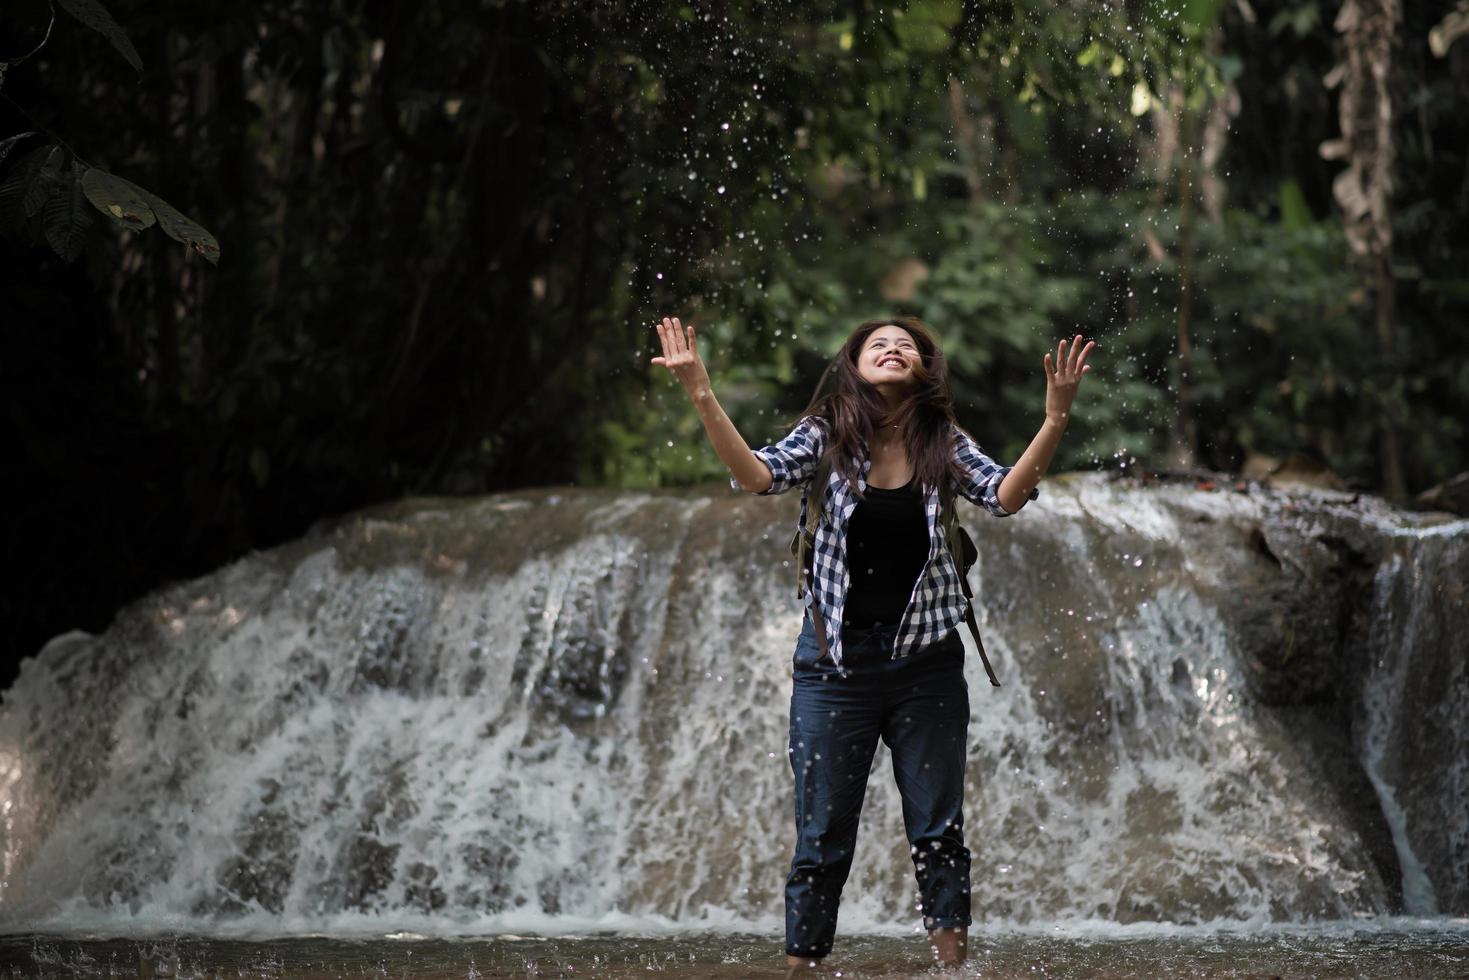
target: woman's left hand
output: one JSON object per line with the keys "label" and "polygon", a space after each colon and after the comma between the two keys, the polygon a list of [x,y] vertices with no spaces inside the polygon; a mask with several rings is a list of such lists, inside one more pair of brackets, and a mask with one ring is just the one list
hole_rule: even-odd
{"label": "woman's left hand", "polygon": [[1061,340],[1058,345],[1054,368],[1050,352],[1045,355],[1044,364],[1047,376],[1047,386],[1045,410],[1047,419],[1066,424],[1081,378],[1090,367],[1084,362],[1095,346],[1095,342],[1089,342],[1082,348],[1082,335],[1077,334],[1067,355],[1068,340]]}

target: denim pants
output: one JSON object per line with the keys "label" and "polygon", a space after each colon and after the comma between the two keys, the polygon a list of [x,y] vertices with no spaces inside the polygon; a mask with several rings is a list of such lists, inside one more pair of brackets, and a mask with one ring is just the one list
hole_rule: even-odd
{"label": "denim pants", "polygon": [[891,659],[898,626],[843,631],[843,667],[821,659],[811,619],[807,616],[794,653],[789,755],[795,782],[796,845],[785,892],[787,954],[822,958],[832,950],[841,893],[851,868],[863,800],[879,737],[890,748],[925,926],[929,929],[970,925],[970,853],[964,845],[962,812],[969,704],[963,672],[964,648],[957,630],[902,659]]}

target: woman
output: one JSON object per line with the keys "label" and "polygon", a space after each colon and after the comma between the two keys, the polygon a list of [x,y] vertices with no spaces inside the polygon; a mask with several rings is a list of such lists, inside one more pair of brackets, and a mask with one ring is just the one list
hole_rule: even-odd
{"label": "woman", "polygon": [[851,865],[866,780],[879,737],[891,750],[926,928],[939,963],[963,962],[970,918],[969,853],[963,843],[962,799],[969,713],[960,634],[967,599],[938,521],[943,483],[996,516],[1009,516],[1038,495],[1037,483],[1055,454],[1093,344],[1059,342],[1055,362],[1046,354],[1046,421],[1014,467],[996,465],[955,422],[945,359],[925,325],[914,317],[869,320],[854,331],[827,370],[799,423],[781,442],[752,452],[716,401],[696,346],[695,327],[665,317],[658,326],[663,355],[651,361],[670,370],[692,398],[715,450],[730,470],[734,487],[759,494],[781,493],[807,482],[826,460],[831,477],[802,504],[822,508],[815,536],[809,605],[794,657],[789,752],[794,777],[797,842],[786,889],[786,953],[792,973],[815,966],[832,948],[840,894]]}

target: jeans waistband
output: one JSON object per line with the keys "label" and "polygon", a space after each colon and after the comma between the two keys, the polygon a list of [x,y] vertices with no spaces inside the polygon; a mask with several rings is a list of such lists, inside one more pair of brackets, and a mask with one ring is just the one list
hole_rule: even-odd
{"label": "jeans waistband", "polygon": [[851,627],[842,627],[842,645],[844,650],[853,654],[874,649],[890,656],[895,645],[899,630],[899,624],[895,623],[890,625],[879,625],[867,628]]}

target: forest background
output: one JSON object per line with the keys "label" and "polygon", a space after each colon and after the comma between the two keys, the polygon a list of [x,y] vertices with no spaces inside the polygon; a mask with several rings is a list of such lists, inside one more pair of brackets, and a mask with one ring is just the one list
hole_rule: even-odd
{"label": "forest background", "polygon": [[0,374],[10,490],[2,688],[49,637],[73,628],[100,631],[129,599],[303,534],[318,519],[403,495],[463,495],[542,485],[682,486],[724,477],[681,390],[653,367],[655,318],[676,314],[699,325],[717,394],[753,446],[784,434],[840,340],[863,318],[905,311],[927,319],[949,351],[960,418],[990,455],[1012,462],[1043,419],[1043,353],[1077,332],[1100,344],[1054,468],[1259,474],[1293,455],[1325,465],[1344,486],[1412,505],[1417,493],[1469,468],[1469,226],[1469,46],[1469,4],[1228,0],[805,2],[764,3],[291,0],[258,3],[18,0],[0,12],[0,271],[5,345]]}

